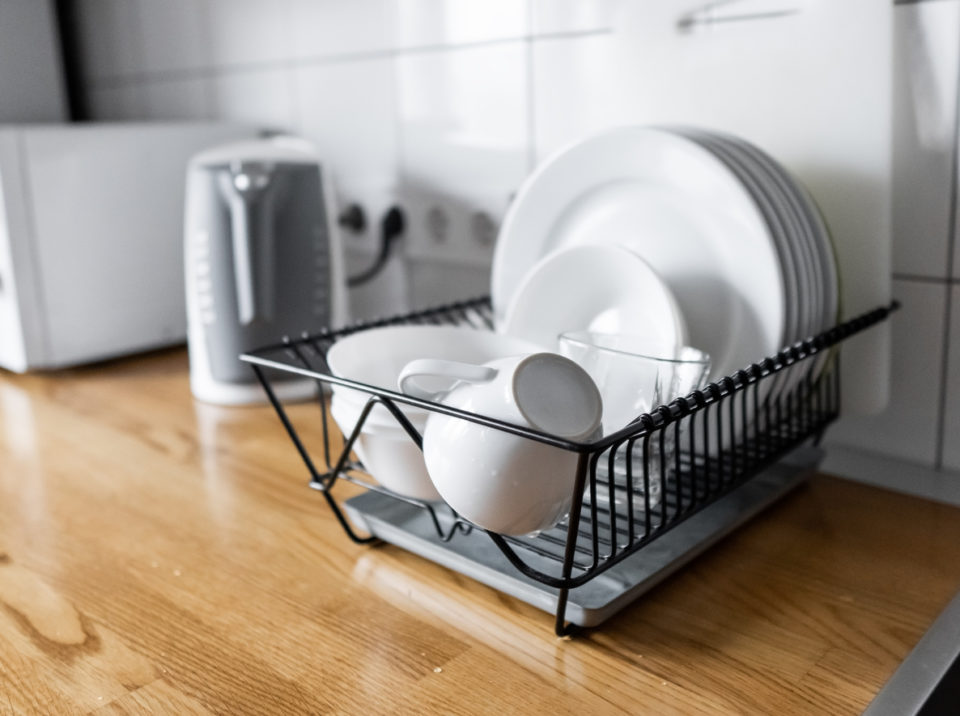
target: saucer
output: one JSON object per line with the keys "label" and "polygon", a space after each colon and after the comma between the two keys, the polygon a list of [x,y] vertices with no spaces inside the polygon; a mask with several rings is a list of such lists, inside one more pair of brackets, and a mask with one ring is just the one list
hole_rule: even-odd
{"label": "saucer", "polygon": [[682,313],[670,289],[648,263],[624,246],[609,244],[586,244],[559,250],[544,257],[529,270],[516,289],[499,327],[501,333],[538,344],[549,350],[558,350],[558,335],[566,331],[585,330],[601,333],[641,335],[653,342],[668,345],[686,345],[687,329]]}

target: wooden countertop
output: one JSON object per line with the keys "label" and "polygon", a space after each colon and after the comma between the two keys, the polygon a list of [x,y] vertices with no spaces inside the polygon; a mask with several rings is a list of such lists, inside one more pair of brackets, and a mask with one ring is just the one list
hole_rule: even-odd
{"label": "wooden countertop", "polygon": [[[225,409],[195,403],[189,394],[185,351],[177,350],[45,376],[0,375],[0,713],[384,713],[647,712],[860,713],[960,586],[960,510],[827,477],[817,477],[601,627],[564,640],[553,636],[551,616],[391,546],[357,547],[348,541],[319,495],[306,488],[306,472],[270,407]],[[293,412],[318,428],[319,410],[305,404]]]}

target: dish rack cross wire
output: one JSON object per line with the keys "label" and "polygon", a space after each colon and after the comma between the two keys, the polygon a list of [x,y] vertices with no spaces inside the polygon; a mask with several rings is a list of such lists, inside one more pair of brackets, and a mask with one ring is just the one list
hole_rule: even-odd
{"label": "dish rack cross wire", "polygon": [[[600,623],[714,542],[803,481],[823,455],[815,447],[840,410],[839,342],[885,320],[898,304],[881,307],[806,339],[643,415],[619,431],[590,442],[576,442],[382,388],[334,376],[326,362],[327,351],[338,340],[359,331],[394,325],[453,325],[492,330],[493,314],[489,297],[481,297],[390,318],[357,323],[339,330],[325,330],[246,353],[240,358],[250,364],[309,473],[311,487],[320,492],[350,539],[358,543],[386,540],[473,577],[555,614],[557,635],[568,633],[571,623],[590,627]],[[350,453],[373,407],[384,406],[421,451],[423,438],[400,408],[409,405],[453,416],[578,454],[571,511],[557,526],[538,534],[519,537],[489,532],[466,521],[443,503],[420,500],[391,492],[371,479]],[[340,430],[332,420],[323,389],[317,392],[323,434],[319,442],[322,464],[317,461],[278,396],[276,381],[297,376],[312,378],[322,386],[338,385],[364,392],[369,396],[352,433],[344,436],[340,452],[332,450]],[[364,493],[341,502],[333,493],[340,480],[364,487]],[[660,495],[655,489],[662,475]]]}

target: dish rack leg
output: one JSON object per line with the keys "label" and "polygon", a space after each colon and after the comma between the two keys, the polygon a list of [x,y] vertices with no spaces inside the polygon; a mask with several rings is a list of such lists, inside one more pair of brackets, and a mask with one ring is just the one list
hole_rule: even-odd
{"label": "dish rack leg", "polygon": [[371,534],[365,537],[358,535],[347,520],[327,488],[328,484],[317,470],[278,398],[263,374],[260,367],[254,364],[251,366],[267,395],[270,402],[295,446],[310,474],[310,486],[322,493],[336,518],[352,541],[359,544],[364,544],[378,541],[377,537]]}
{"label": "dish rack leg", "polygon": [[558,596],[555,626],[555,632],[558,637],[562,637],[568,635],[573,629],[572,624],[565,623],[565,615],[569,592],[568,588],[562,588],[559,592]]}
{"label": "dish rack leg", "polygon": [[323,482],[322,476],[318,472],[281,404],[269,383],[264,376],[260,366],[253,364],[251,366],[257,378],[261,384],[272,406],[277,414],[310,474],[312,482]]}
{"label": "dish rack leg", "polygon": [[362,536],[357,534],[343,513],[336,501],[326,489],[320,489],[329,506],[341,526],[353,542],[359,544],[367,544],[380,541],[375,535]]}
{"label": "dish rack leg", "polygon": [[[574,491],[574,496],[570,509],[570,513],[561,578],[565,581],[570,580],[579,532],[579,525],[583,495],[590,456],[586,453],[579,453]],[[558,594],[556,613],[555,632],[558,636],[566,636],[572,628],[564,622],[569,592],[569,587],[561,587]]]}

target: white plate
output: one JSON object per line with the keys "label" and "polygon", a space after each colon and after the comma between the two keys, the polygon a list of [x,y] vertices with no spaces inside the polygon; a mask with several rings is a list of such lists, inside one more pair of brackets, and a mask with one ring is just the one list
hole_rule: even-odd
{"label": "white plate", "polygon": [[684,346],[687,341],[687,331],[681,311],[670,289],[650,266],[634,252],[618,245],[588,244],[568,248],[548,255],[530,269],[513,295],[501,326],[502,333],[542,345],[546,349],[557,350],[558,336],[565,331],[584,330],[605,333],[640,335],[659,345]]}
{"label": "white plate", "polygon": [[[774,162],[772,167],[779,172],[781,180],[790,190],[808,226],[817,266],[821,276],[822,286],[822,307],[819,332],[832,327],[840,320],[840,287],[836,253],[831,235],[820,210],[805,187],[801,184],[780,165]],[[759,149],[753,148],[756,153]]]}
{"label": "white plate", "polygon": [[[476,363],[482,363],[502,357],[539,351],[539,346],[491,331],[460,326],[438,325],[397,325],[371,328],[353,333],[338,340],[327,353],[326,361],[333,375],[385,390],[397,391],[397,379],[403,367],[412,360],[419,358],[437,358]],[[331,387],[334,399],[344,406],[351,406],[357,416],[371,395],[366,391],[335,384]],[[391,426],[399,430],[400,425],[384,405],[376,405],[364,426],[376,427]],[[420,428],[431,411],[400,402],[400,410]],[[432,391],[448,389],[453,381],[437,378],[424,380]]]}
{"label": "white plate", "polygon": [[826,320],[832,295],[835,304],[836,289],[830,287],[826,274],[827,270],[823,263],[823,255],[819,245],[818,229],[814,224],[810,213],[804,206],[804,198],[801,194],[798,186],[782,166],[755,146],[736,137],[724,136],[728,145],[738,150],[745,156],[749,156],[771,186],[771,190],[782,197],[797,226],[795,247],[810,272],[807,302],[811,311],[811,318],[805,331],[797,339],[805,339],[820,332],[829,326]]}
{"label": "white plate", "polygon": [[[618,244],[628,247],[650,264],[672,290],[688,326],[690,344],[710,354],[713,360],[712,378],[727,375],[781,348],[785,335],[785,291],[779,260],[772,238],[748,191],[724,163],[692,140],[662,130],[643,127],[626,127],[612,130],[567,148],[547,161],[525,182],[504,219],[494,254],[491,291],[496,318],[502,322],[506,308],[530,266],[559,248],[592,244]],[[603,277],[583,276],[582,281],[603,281]]]}
{"label": "white plate", "polygon": [[[782,190],[763,160],[765,156],[747,152],[744,146],[731,137],[712,133],[713,142],[723,148],[718,150],[731,157],[731,161],[738,163],[749,176],[744,179],[766,196],[766,201],[774,207],[782,230],[776,235],[784,242],[783,247],[787,257],[785,264],[792,266],[796,274],[794,281],[799,290],[795,314],[797,319],[796,329],[786,342],[790,344],[808,337],[817,331],[821,315],[821,287],[805,222],[792,203],[789,194]],[[782,371],[767,382],[764,397],[781,398],[793,392],[810,367],[808,362],[798,366]]]}
{"label": "white plate", "polygon": [[[801,340],[814,336],[837,323],[839,292],[836,263],[830,237],[819,211],[803,188],[784,167],[760,149],[740,138],[728,135],[720,135],[728,147],[739,149],[744,156],[751,156],[755,168],[764,174],[772,192],[779,193],[785,202],[799,231],[795,245],[811,274],[810,285],[805,297],[810,309],[808,328],[794,340]],[[824,367],[830,352],[825,352],[811,362],[805,362],[796,368],[782,373],[784,378],[775,389],[786,394],[793,390],[805,375],[818,376]]]}
{"label": "white plate", "polygon": [[[750,192],[768,223],[777,248],[787,294],[785,314],[786,324],[784,345],[790,344],[805,336],[812,318],[809,302],[811,297],[810,282],[810,268],[805,264],[798,245],[798,228],[792,218],[787,215],[786,201],[761,173],[753,159],[738,151],[735,146],[716,133],[698,130],[678,129],[712,151],[730,166]],[[760,387],[760,404],[765,403],[768,396],[777,396],[792,390],[801,374],[795,371],[784,371],[763,382]],[[735,422],[733,435],[740,434],[739,413]],[[748,403],[748,422],[753,423],[753,415]]]}
{"label": "white plate", "polygon": [[789,343],[798,339],[802,333],[806,317],[803,303],[805,286],[806,270],[800,263],[791,246],[792,239],[791,230],[783,214],[781,203],[771,196],[766,185],[758,179],[754,167],[740,155],[733,152],[731,148],[723,139],[713,132],[684,128],[677,128],[673,130],[695,140],[725,162],[751,195],[766,222],[780,261],[781,273],[785,288],[785,319],[784,342]]}
{"label": "white plate", "polygon": [[802,184],[794,182],[801,207],[808,217],[808,221],[814,229],[815,245],[819,258],[819,264],[824,272],[824,294],[823,329],[832,327],[838,323],[842,312],[840,279],[836,246],[820,209],[810,194]]}

